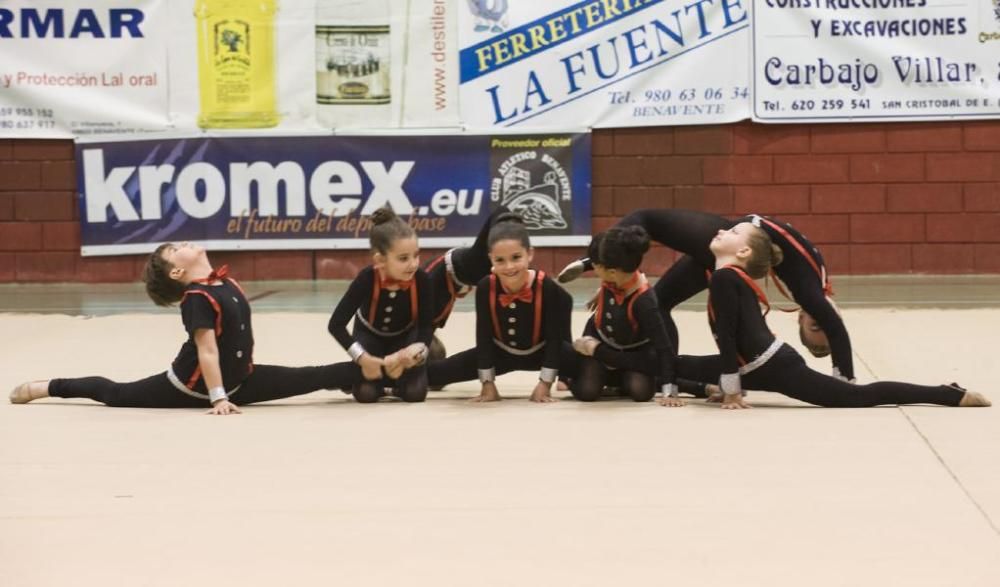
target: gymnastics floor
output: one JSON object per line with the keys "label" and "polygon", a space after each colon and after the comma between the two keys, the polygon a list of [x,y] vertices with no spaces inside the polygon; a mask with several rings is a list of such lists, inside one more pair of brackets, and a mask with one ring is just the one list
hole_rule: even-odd
{"label": "gymnastics floor", "polygon": [[[0,586],[470,585],[984,586],[1000,586],[1000,383],[996,345],[1000,322],[1000,278],[841,278],[837,292],[852,338],[859,381],[898,379],[932,384],[957,381],[999,404],[982,410],[916,406],[837,410],[811,407],[772,393],[750,392],[753,410],[732,413],[693,399],[683,409],[619,400],[534,405],[526,399],[537,375],[522,372],[499,378],[502,403],[470,405],[478,383],[456,384],[419,405],[390,401],[364,406],[333,390],[245,408],[241,416],[211,417],[198,410],[111,409],[85,400],[46,399],[22,406],[0,402]],[[0,286],[0,390],[6,393],[22,380],[99,374],[126,381],[165,369],[185,336],[176,310],[155,310],[137,286]],[[344,283],[245,283],[255,309],[256,363],[303,365],[346,360],[346,354],[325,331],[330,312]],[[685,354],[714,351],[700,297],[675,312]],[[451,353],[473,345],[474,324],[467,297],[440,335]],[[768,320],[777,335],[799,350],[794,315],[772,310]],[[574,284],[578,304],[595,282]],[[580,332],[587,315],[578,308],[573,332]],[[811,365],[828,373],[829,360],[808,358]]]}

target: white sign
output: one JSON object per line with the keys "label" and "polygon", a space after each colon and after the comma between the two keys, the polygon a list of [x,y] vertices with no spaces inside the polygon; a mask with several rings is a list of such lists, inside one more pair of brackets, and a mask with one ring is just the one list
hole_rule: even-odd
{"label": "white sign", "polygon": [[89,0],[83,3],[54,0],[9,0],[0,4],[0,136],[11,138],[38,137],[60,137],[125,134],[165,129],[168,125],[168,91],[166,39],[168,31],[167,2],[160,0]]}
{"label": "white sign", "polygon": [[1000,3],[996,0],[974,0],[951,4],[938,0],[753,0],[753,120],[762,122],[932,120],[952,118],[995,118],[1000,115]]}
{"label": "white sign", "polygon": [[462,6],[459,19],[462,120],[466,126],[479,129],[510,127],[519,129],[647,126],[726,123],[749,117],[748,63],[745,57],[749,40],[749,15],[744,0],[686,0],[678,3],[661,0],[586,0],[582,2],[518,2],[503,0],[467,0]]}
{"label": "white sign", "polygon": [[459,126],[457,0],[259,0],[243,2],[228,0],[86,0],[83,4],[66,0],[12,0],[0,3],[0,137],[50,138],[101,135],[132,135],[145,132],[192,133],[253,129],[255,133],[324,133],[344,129],[455,128]]}

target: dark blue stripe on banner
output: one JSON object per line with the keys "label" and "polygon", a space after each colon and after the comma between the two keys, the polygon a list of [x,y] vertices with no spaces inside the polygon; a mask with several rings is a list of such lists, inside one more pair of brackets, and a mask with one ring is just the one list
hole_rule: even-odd
{"label": "dark blue stripe on banner", "polygon": [[619,78],[614,79],[604,84],[600,85],[580,94],[575,95],[569,99],[542,110],[538,110],[529,115],[510,122],[504,125],[506,127],[512,127],[541,115],[562,107],[602,89],[633,77],[648,70],[664,64],[676,58],[683,56],[692,51],[699,49],[749,27],[749,25],[745,25],[723,34],[706,42],[679,53],[675,53],[656,62]]}
{"label": "dark blue stripe on banner", "polygon": [[[460,53],[460,83],[467,82],[557,46],[663,2],[665,0],[585,0],[464,49]],[[587,27],[588,21],[594,19],[595,14],[601,19]],[[615,13],[609,15],[609,6]]]}

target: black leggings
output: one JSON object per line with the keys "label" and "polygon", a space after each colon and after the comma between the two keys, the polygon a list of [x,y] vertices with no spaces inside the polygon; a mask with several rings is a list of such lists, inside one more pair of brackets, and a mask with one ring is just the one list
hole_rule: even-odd
{"label": "black leggings", "polygon": [[[442,386],[458,382],[478,380],[478,349],[472,348],[450,356],[446,359],[429,363],[427,369],[428,379],[430,386]],[[545,354],[544,348],[525,356],[510,354],[494,346],[494,367],[496,375],[517,371],[537,371],[541,369]],[[559,341],[560,347],[559,379],[570,379],[576,376],[581,356],[574,351],[569,342]]]}
{"label": "black leggings", "polygon": [[[771,391],[817,406],[847,408],[870,407],[882,405],[931,404],[949,406],[958,406],[965,392],[946,386],[926,386],[899,382],[883,381],[862,385],[854,384],[811,370],[800,355],[786,344],[764,365],[741,377],[743,389]],[[707,382],[718,382],[721,371],[721,362],[718,355],[697,357],[689,356],[678,356],[677,372],[680,377]]]}
{"label": "black leggings", "polygon": [[[588,402],[600,400],[604,388],[608,385],[619,385],[624,392],[636,402],[645,402],[651,400],[656,392],[655,377],[637,370],[624,370],[612,369],[602,362],[592,357],[581,357],[578,375],[572,381],[570,388],[573,396],[578,400]],[[644,353],[627,353],[637,355]]]}
{"label": "black leggings", "polygon": [[674,349],[679,349],[679,336],[677,327],[671,315],[672,309],[708,287],[708,280],[706,268],[697,263],[690,255],[684,255],[668,269],[666,273],[657,281],[653,288],[660,306],[663,312],[664,323]]}
{"label": "black leggings", "polygon": [[[176,388],[169,380],[165,372],[133,382],[119,383],[103,377],[88,377],[72,379],[53,379],[49,385],[49,395],[54,397],[91,399],[111,407],[168,408],[202,408],[211,406],[209,400],[188,395]],[[355,363],[345,362],[313,367],[289,367],[265,365],[255,365],[254,371],[243,381],[238,390],[231,392],[229,399],[233,404],[244,405],[300,395],[323,389],[349,388],[361,379],[360,369]]]}
{"label": "black leggings", "polygon": [[[392,387],[394,395],[408,402],[422,402],[426,398],[427,390],[426,366],[422,365],[408,370],[396,380],[384,377],[379,381],[364,380],[363,376],[353,385],[352,394],[358,403],[376,403],[383,395],[384,387]],[[384,357],[404,348],[417,341],[417,329],[413,328],[399,335],[390,337],[382,337],[374,334],[364,326],[356,325],[353,334],[356,340],[373,356]]]}

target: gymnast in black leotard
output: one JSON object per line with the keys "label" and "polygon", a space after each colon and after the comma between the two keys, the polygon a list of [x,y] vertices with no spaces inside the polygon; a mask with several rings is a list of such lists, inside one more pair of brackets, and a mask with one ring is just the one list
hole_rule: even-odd
{"label": "gymnast in black leotard", "polygon": [[[762,219],[758,222],[784,254],[784,261],[774,268],[774,274],[787,288],[791,297],[800,307],[800,339],[815,356],[832,355],[833,375],[848,380],[854,380],[854,373],[850,338],[842,319],[831,299],[832,291],[822,257],[814,245],[790,225],[770,218],[756,217]],[[727,229],[749,217],[734,221],[707,212],[669,209],[642,209],[629,214],[621,219],[619,226],[638,225],[643,227],[654,241],[685,254],[655,283],[654,290],[665,315],[664,321],[675,349],[679,348],[678,332],[670,313],[673,308],[706,288],[710,272],[714,270],[714,258],[708,246],[719,229]],[[570,281],[589,268],[588,260],[584,258],[570,264],[558,275],[561,282]]]}
{"label": "gymnast in black leotard", "polygon": [[769,307],[766,297],[754,280],[762,278],[773,264],[781,258],[781,250],[771,243],[766,231],[749,222],[742,222],[727,230],[720,230],[709,246],[716,257],[716,267],[710,278],[708,313],[712,331],[720,354],[704,357],[679,356],[676,363],[677,376],[704,381],[718,381],[716,398],[724,408],[736,409],[749,407],[742,396],[744,388],[776,392],[812,404],[827,407],[867,407],[889,404],[911,404],[924,403],[965,407],[990,406],[989,400],[979,393],[969,392],[956,384],[929,386],[887,381],[859,385],[813,371],[793,349],[775,338],[767,326],[760,306]]}

